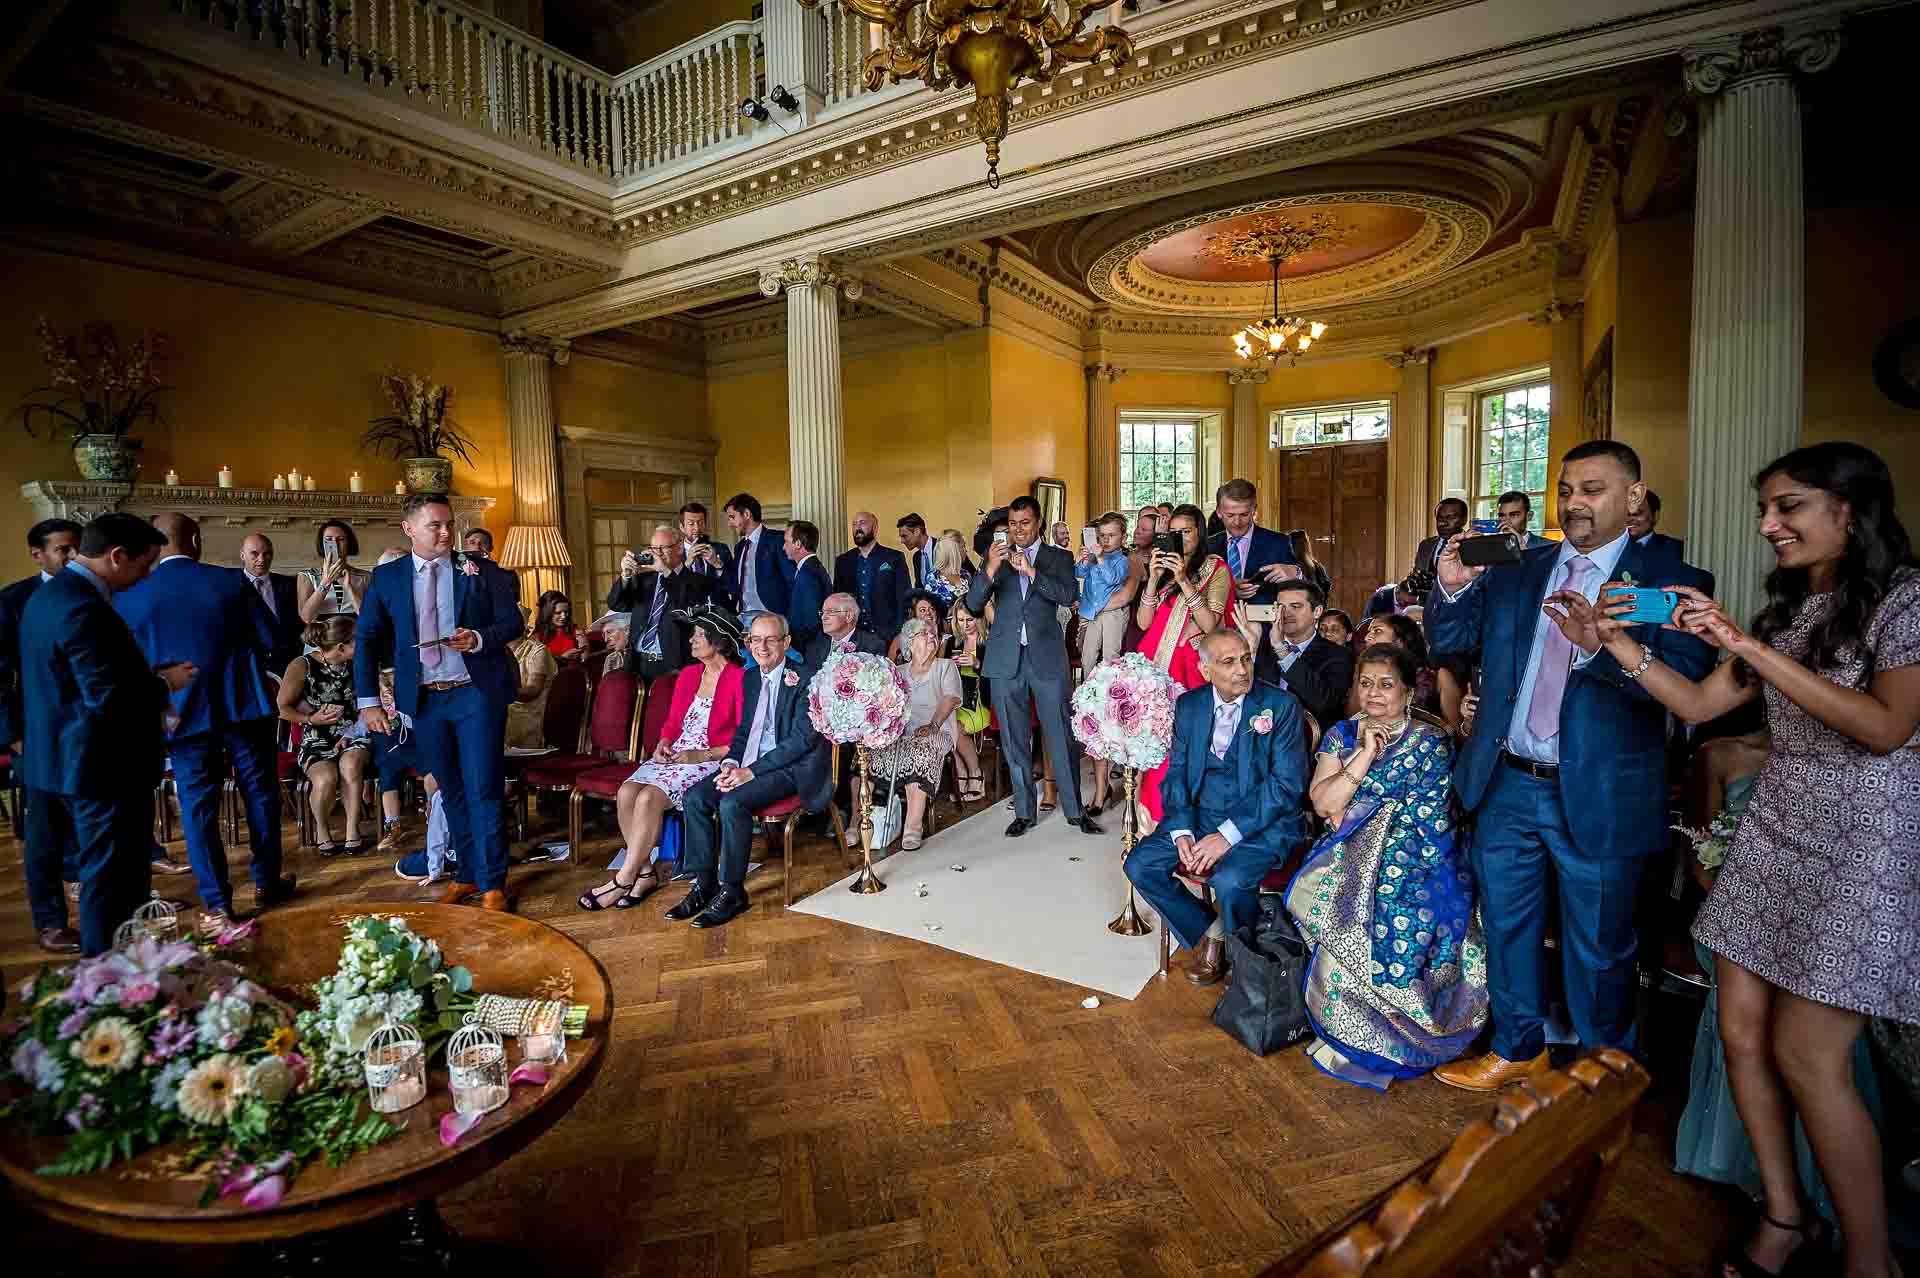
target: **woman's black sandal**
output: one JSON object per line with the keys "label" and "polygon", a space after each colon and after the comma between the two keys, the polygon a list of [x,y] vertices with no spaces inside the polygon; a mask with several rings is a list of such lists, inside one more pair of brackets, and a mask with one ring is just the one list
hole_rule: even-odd
{"label": "woman's black sandal", "polygon": [[[623,910],[635,907],[640,904],[654,891],[660,887],[660,878],[651,866],[636,876],[633,884],[625,887],[621,896],[612,902],[613,908]],[[648,886],[644,890],[636,891],[642,880],[649,880]]]}
{"label": "woman's black sandal", "polygon": [[1778,1270],[1767,1270],[1747,1255],[1744,1242],[1725,1251],[1716,1259],[1712,1273],[1720,1278],[1730,1269],[1740,1278],[1783,1278],[1806,1262],[1817,1259],[1825,1249],[1828,1232],[1828,1221],[1810,1208],[1803,1208],[1803,1222],[1791,1225],[1780,1221],[1761,1211],[1759,1220],[1781,1231],[1800,1235],[1802,1239]]}

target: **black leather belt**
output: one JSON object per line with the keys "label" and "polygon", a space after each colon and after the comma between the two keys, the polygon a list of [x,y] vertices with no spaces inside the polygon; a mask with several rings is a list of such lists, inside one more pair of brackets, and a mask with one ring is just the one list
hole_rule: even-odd
{"label": "black leather belt", "polygon": [[419,685],[422,692],[445,692],[470,686],[471,679],[427,682]]}
{"label": "black leather belt", "polygon": [[1557,781],[1560,769],[1557,765],[1538,762],[1506,751],[1501,751],[1501,760],[1506,766],[1543,780]]}

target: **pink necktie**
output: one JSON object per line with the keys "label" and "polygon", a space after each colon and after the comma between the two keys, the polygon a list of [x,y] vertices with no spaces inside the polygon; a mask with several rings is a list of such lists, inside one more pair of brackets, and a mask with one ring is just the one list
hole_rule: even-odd
{"label": "pink necktie", "polygon": [[262,577],[252,579],[270,614],[277,620],[277,612],[268,578]]}
{"label": "pink necktie", "polygon": [[[1557,625],[1550,622],[1542,648],[1541,663],[1526,720],[1529,732],[1542,741],[1556,737],[1560,731],[1560,713],[1573,656],[1573,646]],[[1585,594],[1589,575],[1596,567],[1587,556],[1579,555],[1569,560],[1559,589]]]}
{"label": "pink necktie", "polygon": [[[426,599],[419,629],[421,640],[442,638],[438,607],[437,578],[440,560],[429,561],[427,573]],[[442,649],[438,644],[420,649],[422,665],[430,669],[438,666],[442,658]]]}

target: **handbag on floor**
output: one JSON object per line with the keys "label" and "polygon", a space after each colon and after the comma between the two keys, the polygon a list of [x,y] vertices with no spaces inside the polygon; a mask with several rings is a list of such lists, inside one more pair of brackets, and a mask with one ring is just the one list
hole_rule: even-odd
{"label": "handbag on floor", "polygon": [[1212,1022],[1253,1053],[1261,1057],[1308,1038],[1312,1032],[1305,1012],[1304,989],[1310,949],[1287,916],[1279,897],[1265,894],[1260,901],[1260,915],[1252,925],[1240,927],[1226,937],[1230,984],[1213,1011]]}
{"label": "handbag on floor", "polygon": [[873,847],[876,852],[891,845],[901,832],[904,819],[904,801],[898,779],[886,783],[888,796],[884,802],[875,802],[872,807]]}

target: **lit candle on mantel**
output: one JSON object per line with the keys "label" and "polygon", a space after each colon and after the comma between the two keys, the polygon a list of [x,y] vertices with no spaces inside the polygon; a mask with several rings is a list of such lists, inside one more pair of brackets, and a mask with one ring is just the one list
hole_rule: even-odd
{"label": "lit candle on mantel", "polygon": [[219,488],[228,489],[233,488],[233,473],[224,463],[218,473],[217,480]]}
{"label": "lit candle on mantel", "polygon": [[304,478],[303,487],[305,491],[312,492],[317,490],[317,482],[313,476],[309,475]]}
{"label": "lit candle on mantel", "polygon": [[404,481],[397,481],[394,490],[396,495],[407,496],[407,491]]}
{"label": "lit candle on mantel", "polygon": [[165,484],[168,486],[174,486],[178,484],[179,478],[177,471],[170,468],[166,473],[165,478]]}
{"label": "lit candle on mantel", "polygon": [[361,493],[363,489],[363,482],[360,473],[356,471],[350,475],[349,482],[349,491],[352,493]]}
{"label": "lit candle on mantel", "polygon": [[299,490],[302,485],[302,475],[296,467],[287,472],[287,485],[290,489]]}

